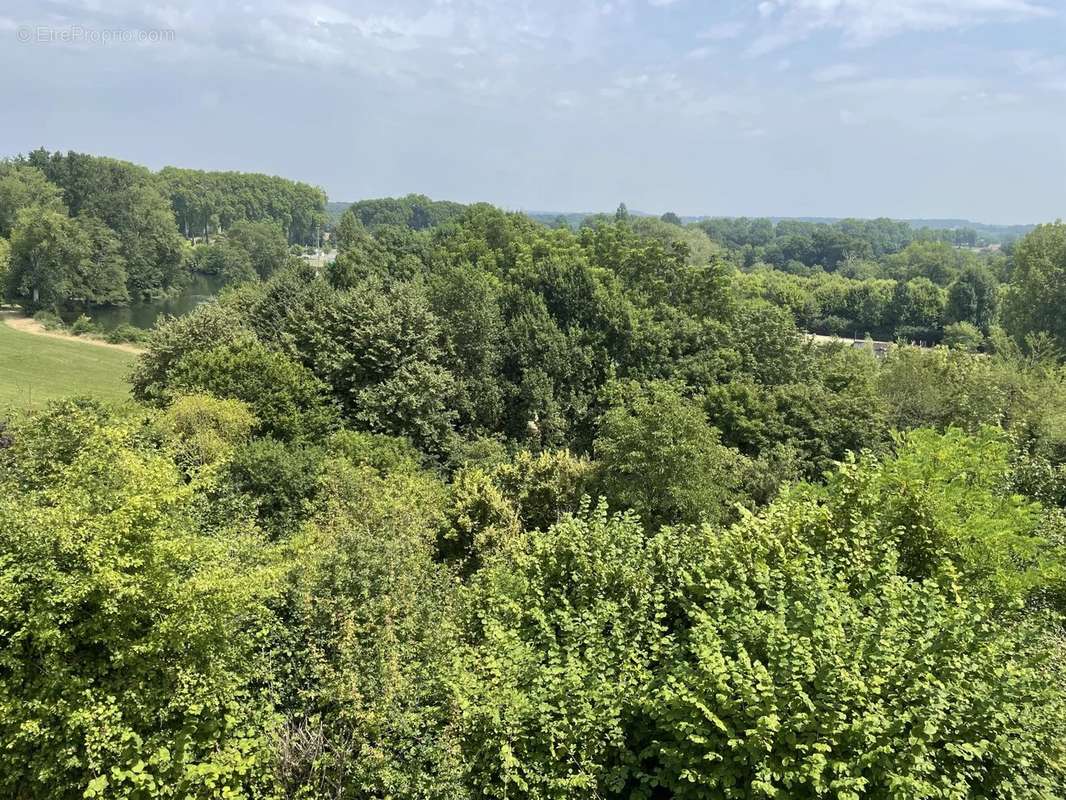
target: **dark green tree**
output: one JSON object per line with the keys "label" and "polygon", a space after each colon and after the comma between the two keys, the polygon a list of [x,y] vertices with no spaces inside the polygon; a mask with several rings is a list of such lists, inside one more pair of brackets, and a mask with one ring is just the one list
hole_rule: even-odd
{"label": "dark green tree", "polygon": [[278,224],[268,221],[253,221],[243,220],[234,224],[227,232],[227,239],[245,250],[255,271],[261,279],[266,280],[286,263],[289,257],[288,244],[284,232]]}
{"label": "dark green tree", "polygon": [[25,298],[32,309],[42,306],[56,308],[72,298],[75,276],[89,271],[89,262],[92,254],[91,245],[82,227],[63,213],[40,207],[29,207],[22,210],[12,232],[10,266],[8,277],[10,293],[18,297]]}
{"label": "dark green tree", "polygon": [[88,259],[77,264],[72,271],[70,293],[73,298],[96,304],[120,304],[128,301],[126,261],[122,253],[122,242],[104,223],[92,216],[83,215],[74,219],[84,234],[89,246],[90,255]]}
{"label": "dark green tree", "polygon": [[10,238],[19,213],[22,209],[32,206],[39,206],[53,211],[62,212],[65,208],[59,187],[49,182],[43,172],[37,168],[24,163],[5,161],[0,163],[0,237]]}
{"label": "dark green tree", "polygon": [[606,387],[607,408],[598,422],[594,449],[603,492],[615,508],[634,510],[651,529],[663,524],[727,519],[733,505],[743,503],[744,458],[720,443],[720,433],[708,423],[699,403],[682,396],[677,387],[656,381],[643,386],[635,384],[614,384]]}
{"label": "dark green tree", "polygon": [[1014,252],[1014,270],[1006,310],[1006,321],[1009,330],[1019,341],[1032,334],[1049,333],[1061,349],[1066,351],[1066,314],[1062,313],[1066,305],[1066,223],[1057,222],[1040,226],[1016,245]]}
{"label": "dark green tree", "polygon": [[992,274],[985,268],[971,265],[965,268],[948,289],[945,317],[948,322],[966,322],[974,325],[986,335],[997,319],[999,302],[999,286]]}

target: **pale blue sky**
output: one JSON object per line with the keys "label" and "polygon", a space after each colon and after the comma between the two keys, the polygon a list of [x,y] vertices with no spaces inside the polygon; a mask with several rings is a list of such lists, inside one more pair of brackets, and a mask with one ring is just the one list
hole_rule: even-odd
{"label": "pale blue sky", "polygon": [[[0,65],[5,100],[0,117],[0,152],[10,155],[40,146],[121,156],[157,168],[166,164],[275,173],[322,185],[334,200],[415,192],[461,201],[486,200],[512,209],[607,210],[624,200],[633,209],[694,214],[839,216],[964,217],[987,222],[1031,222],[1066,216],[1066,0],[529,0],[390,0],[244,3],[174,2],[1,0]],[[114,30],[173,30],[173,41],[88,41]],[[83,41],[40,41],[68,34]]]}

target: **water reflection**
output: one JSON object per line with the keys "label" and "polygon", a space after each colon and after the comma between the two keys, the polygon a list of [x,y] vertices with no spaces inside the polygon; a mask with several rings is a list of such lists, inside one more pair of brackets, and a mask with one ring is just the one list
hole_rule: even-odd
{"label": "water reflection", "polygon": [[203,303],[214,301],[223,285],[220,276],[194,275],[190,283],[179,293],[157,301],[133,303],[127,306],[64,309],[60,316],[68,323],[72,322],[83,313],[87,314],[100,330],[109,331],[125,324],[144,329],[150,329],[162,315],[182,316]]}

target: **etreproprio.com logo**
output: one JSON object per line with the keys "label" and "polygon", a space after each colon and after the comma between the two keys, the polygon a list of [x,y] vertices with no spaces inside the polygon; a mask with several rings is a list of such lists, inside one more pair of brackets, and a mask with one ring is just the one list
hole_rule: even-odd
{"label": "etreproprio.com logo", "polygon": [[17,41],[24,44],[129,44],[174,42],[176,31],[169,29],[95,28],[78,25],[60,27],[50,26],[20,26],[16,32]]}

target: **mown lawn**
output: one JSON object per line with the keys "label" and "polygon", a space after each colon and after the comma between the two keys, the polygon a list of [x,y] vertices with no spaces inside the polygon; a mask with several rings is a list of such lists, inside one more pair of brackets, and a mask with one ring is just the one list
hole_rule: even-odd
{"label": "mown lawn", "polygon": [[88,396],[107,401],[122,401],[130,399],[126,377],[136,356],[130,353],[76,341],[67,341],[14,330],[0,320],[0,408],[37,408],[49,400],[72,396]]}

